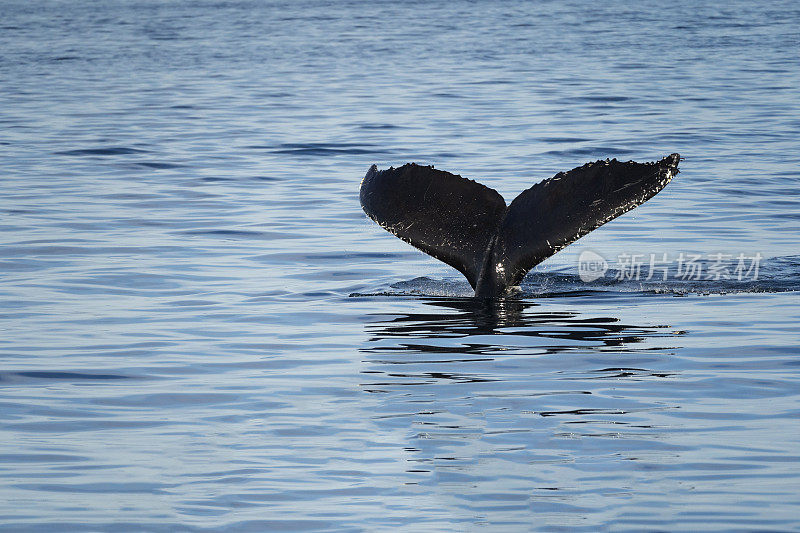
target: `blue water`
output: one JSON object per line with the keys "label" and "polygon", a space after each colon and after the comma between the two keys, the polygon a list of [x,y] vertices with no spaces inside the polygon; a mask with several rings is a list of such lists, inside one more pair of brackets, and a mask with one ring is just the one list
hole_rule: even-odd
{"label": "blue water", "polygon": [[[800,4],[794,1],[697,6],[695,2],[466,2],[92,1],[0,1],[0,524],[3,531],[486,531],[800,530],[800,304]],[[455,271],[408,246],[368,220],[358,206],[359,183],[367,169],[417,161],[474,178],[500,191],[508,200],[537,181],[595,159],[654,160],[674,151],[686,157],[675,180],[653,200],[587,236],[544,263],[525,280],[516,298],[491,306],[472,303],[467,282]],[[625,254],[668,256],[667,279],[625,276]],[[683,277],[676,263],[680,254],[696,254],[707,273],[715,253],[727,256],[728,277]],[[586,284],[578,275],[579,254],[588,250],[608,260],[606,276]],[[739,255],[761,258],[758,277],[733,277]]]}

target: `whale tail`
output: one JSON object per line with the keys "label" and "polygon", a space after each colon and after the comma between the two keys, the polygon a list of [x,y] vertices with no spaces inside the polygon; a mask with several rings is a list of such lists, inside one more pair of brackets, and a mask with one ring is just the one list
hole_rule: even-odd
{"label": "whale tail", "polygon": [[373,164],[361,183],[360,200],[366,214],[384,228],[403,240],[460,271],[467,279],[478,297],[497,297],[519,283],[531,268],[591,231],[643,203],[664,188],[678,172],[679,154],[673,154],[653,163],[620,162],[615,159],[589,163],[541,182],[523,192],[508,205],[497,191],[466,178],[433,168],[412,163],[381,171]]}

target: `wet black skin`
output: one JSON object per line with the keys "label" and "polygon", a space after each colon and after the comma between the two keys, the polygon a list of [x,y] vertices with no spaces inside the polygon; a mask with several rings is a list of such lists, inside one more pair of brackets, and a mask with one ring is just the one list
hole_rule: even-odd
{"label": "wet black skin", "polygon": [[361,183],[360,200],[367,215],[396,236],[463,273],[479,298],[495,298],[504,296],[510,288],[518,285],[531,268],[591,231],[643,203],[664,188],[678,172],[679,154],[672,154],[654,163],[620,162],[615,159],[597,161],[554,176],[525,190],[508,205],[497,191],[466,178],[433,168],[412,163],[381,171],[373,164]]}

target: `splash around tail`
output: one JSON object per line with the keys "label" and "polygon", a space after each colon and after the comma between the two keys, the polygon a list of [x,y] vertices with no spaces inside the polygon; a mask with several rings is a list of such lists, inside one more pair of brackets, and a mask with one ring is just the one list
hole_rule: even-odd
{"label": "splash around tail", "polygon": [[508,205],[497,191],[469,179],[427,166],[412,163],[381,171],[373,164],[361,183],[360,202],[366,214],[385,229],[413,246],[457,269],[467,278],[478,298],[500,298],[520,282],[530,269],[581,237],[648,200],[665,187],[678,172],[680,155],[676,153],[651,163],[620,162],[615,159],[592,162],[541,182],[524,191]]}

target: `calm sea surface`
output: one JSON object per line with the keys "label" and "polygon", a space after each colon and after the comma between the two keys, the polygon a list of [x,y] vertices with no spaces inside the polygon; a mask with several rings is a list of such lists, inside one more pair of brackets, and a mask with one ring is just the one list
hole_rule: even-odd
{"label": "calm sea surface", "polygon": [[[0,0],[0,528],[4,531],[698,531],[800,531],[800,6],[796,1],[728,2],[699,8],[695,2],[500,2],[42,1]],[[403,243],[365,218],[358,201],[359,182],[372,162],[381,168],[416,161],[478,179],[508,199],[540,180],[595,159],[653,160],[673,152],[684,155],[680,176],[653,200],[577,242],[530,273],[517,299],[490,306],[474,304],[460,274]],[[606,275],[585,284],[577,273],[580,253],[596,254],[608,262]],[[653,276],[651,257],[665,264]]]}

